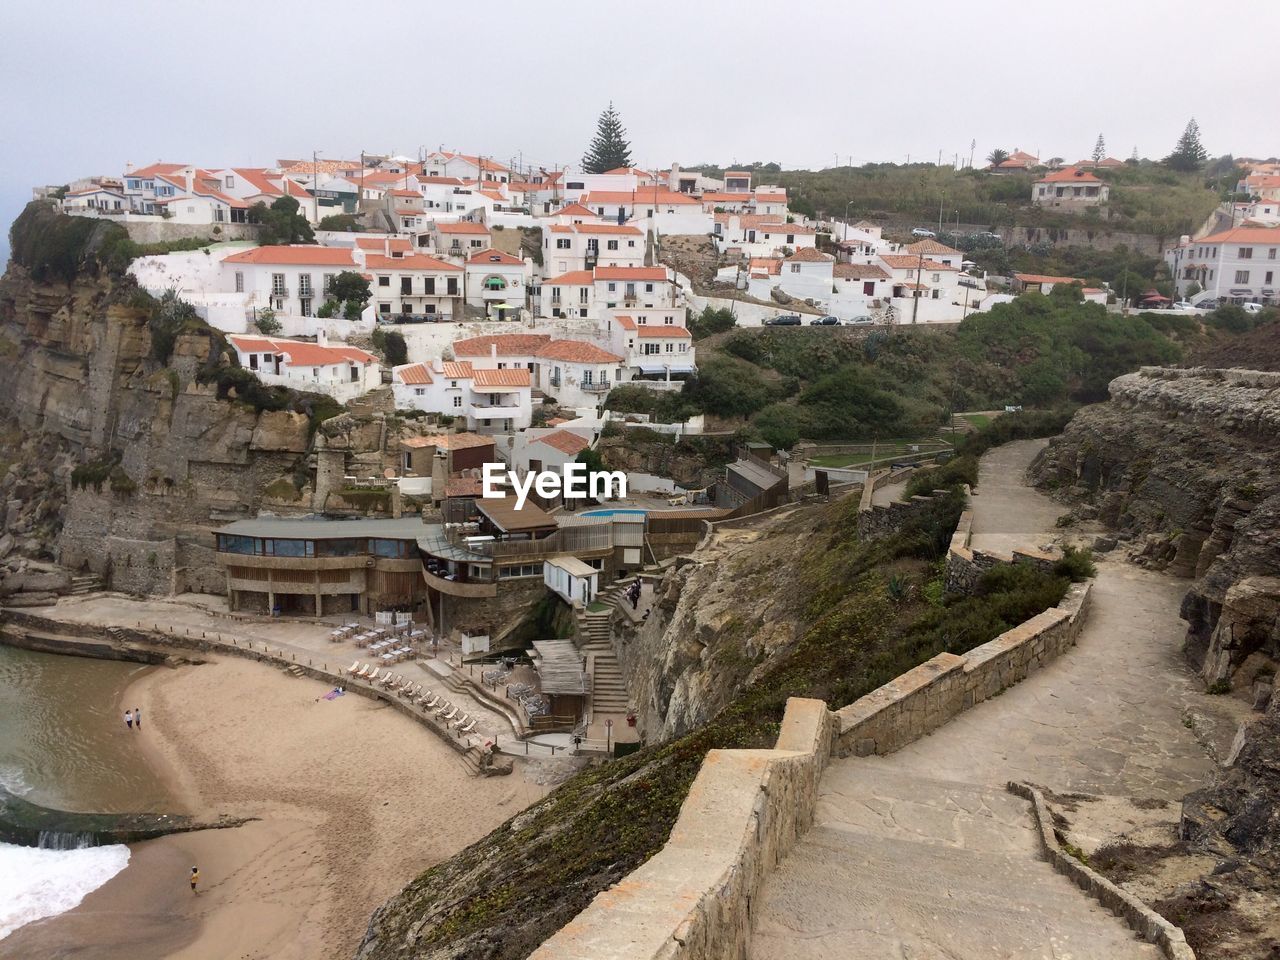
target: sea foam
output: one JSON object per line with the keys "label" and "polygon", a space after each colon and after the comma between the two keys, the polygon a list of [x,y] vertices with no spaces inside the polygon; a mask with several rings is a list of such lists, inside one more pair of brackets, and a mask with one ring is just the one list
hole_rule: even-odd
{"label": "sea foam", "polygon": [[130,855],[129,847],[121,844],[66,850],[45,849],[0,843],[0,940],[25,924],[62,913],[75,907],[91,892],[104,884],[127,866]]}

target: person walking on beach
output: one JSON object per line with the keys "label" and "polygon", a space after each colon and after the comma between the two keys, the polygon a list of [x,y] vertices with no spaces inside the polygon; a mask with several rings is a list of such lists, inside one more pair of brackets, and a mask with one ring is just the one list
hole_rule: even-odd
{"label": "person walking on beach", "polygon": [[198,893],[197,886],[200,878],[199,876],[199,872],[196,866],[191,867],[191,873],[189,879],[191,889],[193,894]]}
{"label": "person walking on beach", "polygon": [[127,727],[132,731],[133,723],[133,715],[131,711],[126,710],[124,717],[125,722]]}
{"label": "person walking on beach", "polygon": [[141,708],[134,708],[134,721],[135,729],[140,731],[141,727]]}

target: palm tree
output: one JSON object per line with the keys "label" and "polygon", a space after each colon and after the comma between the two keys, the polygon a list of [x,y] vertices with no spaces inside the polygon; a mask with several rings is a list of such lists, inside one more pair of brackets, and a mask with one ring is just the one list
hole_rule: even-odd
{"label": "palm tree", "polygon": [[997,167],[1009,158],[1009,152],[1001,148],[996,148],[991,151],[987,158],[988,162],[991,167]]}

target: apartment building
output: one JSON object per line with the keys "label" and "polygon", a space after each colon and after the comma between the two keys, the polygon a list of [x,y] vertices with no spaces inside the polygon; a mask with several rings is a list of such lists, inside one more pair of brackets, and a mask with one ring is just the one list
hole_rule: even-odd
{"label": "apartment building", "polygon": [[377,358],[368,352],[344,344],[330,345],[322,332],[317,343],[259,336],[235,335],[228,338],[237,355],[240,366],[251,371],[263,384],[288,387],[297,390],[323,393],[345,402],[381,386],[381,368]]}
{"label": "apartment building", "polygon": [[1280,304],[1280,227],[1244,225],[1194,240],[1187,237],[1167,255],[1179,296],[1185,296],[1193,283],[1205,294],[1234,303],[1253,302],[1267,304]]}
{"label": "apartment building", "polygon": [[392,370],[392,389],[397,409],[411,409],[435,413],[465,420],[468,430],[483,433],[509,433],[530,427],[532,419],[531,371],[523,367],[496,369],[477,367],[468,361],[437,361],[400,365]]}

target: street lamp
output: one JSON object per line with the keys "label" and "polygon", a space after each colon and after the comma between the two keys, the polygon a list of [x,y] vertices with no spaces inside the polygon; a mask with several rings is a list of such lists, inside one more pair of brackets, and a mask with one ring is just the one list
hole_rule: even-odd
{"label": "street lamp", "polygon": [[856,201],[851,200],[846,203],[844,217],[844,227],[843,240],[847,241],[847,237],[849,213],[849,207]]}

